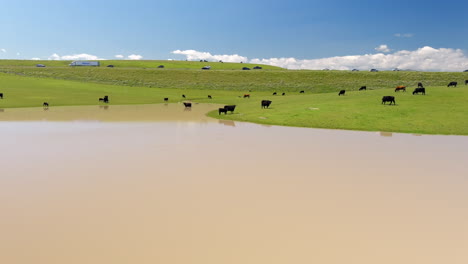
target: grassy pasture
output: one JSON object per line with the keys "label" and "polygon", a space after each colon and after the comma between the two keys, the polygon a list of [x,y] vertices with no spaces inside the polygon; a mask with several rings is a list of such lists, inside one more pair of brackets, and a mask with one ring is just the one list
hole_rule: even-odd
{"label": "grassy pasture", "polygon": [[[232,64],[237,65],[235,70],[229,69],[212,70],[204,71],[198,68],[189,70],[166,68],[162,69],[152,68],[117,68],[95,67],[49,67],[45,68],[10,66],[0,66],[0,72],[25,76],[47,78],[104,84],[174,89],[192,89],[234,91],[246,92],[250,91],[259,92],[263,91],[294,92],[304,90],[310,93],[321,93],[336,92],[342,89],[349,91],[357,90],[364,85],[371,90],[386,89],[402,85],[410,87],[415,87],[419,81],[428,87],[437,86],[445,86],[451,81],[457,81],[461,86],[468,77],[468,72],[394,72],[390,71],[370,72],[290,70],[279,69],[240,71],[242,64]],[[186,62],[172,62],[178,65]],[[133,65],[138,65],[139,61],[135,61]]]}
{"label": "grassy pasture", "polygon": [[[181,95],[185,94],[188,100],[202,103],[237,104],[236,113],[219,116],[217,112],[210,112],[209,116],[225,119],[277,125],[324,128],[435,134],[447,134],[468,135],[468,86],[460,85],[456,88],[448,88],[444,86],[426,86],[427,95],[411,95],[412,90],[395,93],[393,87],[364,91],[347,91],[345,96],[338,96],[336,92],[324,93],[312,93],[308,91],[304,94],[300,94],[296,91],[291,92],[287,91],[285,96],[273,96],[269,90],[252,91],[250,99],[240,98],[244,91],[232,90],[156,88],[102,84],[93,82],[81,82],[43,78],[29,77],[0,73],[0,92],[4,93],[6,99],[0,100],[0,108],[19,107],[40,107],[45,100],[52,106],[79,105],[97,105],[99,96],[110,95],[111,104],[140,104],[163,103],[163,97],[169,97],[171,103],[182,101]],[[397,106],[381,105],[381,98],[385,95],[395,95]],[[260,101],[264,99],[268,99],[273,101],[270,109],[261,109]],[[208,94],[213,96],[212,100],[206,98]]]}
{"label": "grassy pasture", "polygon": [[[181,61],[159,60],[100,60],[100,67],[95,68],[106,68],[107,65],[112,65],[116,68],[156,68],[160,65],[164,65],[166,69],[200,69],[204,66],[208,65],[217,70],[240,70],[244,67],[248,67],[252,69],[255,66],[260,66],[264,69],[269,70],[275,69],[276,70],[281,70],[282,68],[273,66],[244,63],[198,62],[200,61]],[[69,64],[73,61],[51,60],[0,60],[0,67],[35,67],[36,64],[44,64],[48,68],[64,67],[69,68]]]}

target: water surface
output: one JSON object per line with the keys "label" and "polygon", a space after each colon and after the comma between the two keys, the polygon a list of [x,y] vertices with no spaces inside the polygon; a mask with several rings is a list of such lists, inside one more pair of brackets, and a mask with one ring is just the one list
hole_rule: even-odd
{"label": "water surface", "polygon": [[[84,118],[83,113],[50,115],[71,109],[32,109],[16,120],[37,120],[0,122],[0,263],[41,263],[48,264],[117,263],[213,264],[226,263],[322,263],[326,264],[351,263],[368,264],[383,263],[468,264],[468,168],[468,137],[454,136],[416,136],[408,134],[366,132],[280,127],[210,119],[201,114],[196,117],[197,105],[190,112],[174,104],[176,113],[162,113],[164,105],[153,108],[145,105],[140,112],[133,107],[89,108],[89,118]],[[166,117],[173,114],[181,117],[170,120],[159,120],[153,116]],[[125,122],[124,114],[141,121],[153,122]],[[10,112],[15,109],[6,109],[0,115],[0,121]],[[116,114],[101,118],[94,112],[104,115],[115,110]],[[74,122],[54,122],[60,120],[74,120]]]}

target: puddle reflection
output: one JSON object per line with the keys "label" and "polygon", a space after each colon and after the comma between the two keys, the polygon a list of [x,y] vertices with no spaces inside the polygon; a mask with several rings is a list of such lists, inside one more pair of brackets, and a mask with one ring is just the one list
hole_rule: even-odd
{"label": "puddle reflection", "polygon": [[230,120],[219,120],[219,123],[224,125],[227,126],[235,127],[236,126],[234,121]]}
{"label": "puddle reflection", "polygon": [[393,133],[391,132],[382,132],[381,130],[380,135],[380,136],[385,137],[392,137],[393,135]]}

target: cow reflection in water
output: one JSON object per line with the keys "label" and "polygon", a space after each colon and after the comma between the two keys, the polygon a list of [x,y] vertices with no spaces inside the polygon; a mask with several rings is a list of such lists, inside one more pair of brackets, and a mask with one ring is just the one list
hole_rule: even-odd
{"label": "cow reflection in water", "polygon": [[230,120],[218,120],[220,124],[222,124],[226,126],[230,126],[234,127],[236,126],[234,121]]}
{"label": "cow reflection in water", "polygon": [[109,106],[107,105],[102,105],[98,107],[101,109],[106,110],[110,109],[109,108]]}
{"label": "cow reflection in water", "polygon": [[392,137],[393,135],[393,133],[391,132],[380,132],[380,136],[387,137]]}
{"label": "cow reflection in water", "polygon": [[4,109],[0,109],[0,112],[4,112]]}

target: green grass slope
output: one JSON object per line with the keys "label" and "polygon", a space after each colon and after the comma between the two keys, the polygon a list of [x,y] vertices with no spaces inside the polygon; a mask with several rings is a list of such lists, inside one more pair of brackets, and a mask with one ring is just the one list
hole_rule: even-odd
{"label": "green grass slope", "polygon": [[310,93],[321,93],[334,92],[344,89],[348,91],[356,90],[365,85],[369,90],[385,89],[403,85],[414,87],[421,81],[426,86],[445,86],[452,81],[457,81],[461,86],[468,77],[468,72],[407,72],[403,71],[395,72],[390,71],[372,72],[330,71],[323,71],[271,69],[245,71],[238,69],[203,70],[199,69],[185,69],[129,68],[83,67],[51,67],[43,68],[11,66],[0,66],[0,72],[17,75],[78,81],[117,85],[155,87],[159,88],[182,89],[230,90],[243,92],[256,91],[298,92],[304,90]]}
{"label": "green grass slope", "polygon": [[[63,105],[97,105],[99,96],[110,95],[111,104],[140,104],[163,103],[163,97],[169,97],[171,102],[182,102],[181,94],[185,94],[188,100],[202,103],[237,104],[236,113],[219,116],[217,112],[210,112],[210,117],[275,125],[324,128],[435,134],[445,134],[468,135],[468,123],[465,119],[468,115],[468,86],[461,85],[456,88],[427,86],[427,95],[412,95],[411,91],[395,93],[392,87],[366,91],[348,91],[345,96],[339,96],[335,93],[309,93],[287,92],[285,96],[272,96],[270,91],[252,91],[250,100],[242,98],[243,91],[227,90],[215,90],[135,87],[70,81],[20,76],[0,73],[0,92],[4,93],[4,99],[0,100],[0,109],[12,107],[40,107],[44,101],[50,102],[51,107]],[[381,98],[385,95],[395,95],[397,105],[381,105]],[[273,101],[270,109],[261,109],[260,100],[268,99]],[[213,99],[207,99],[208,94],[212,95]]]}
{"label": "green grass slope", "polygon": [[[252,68],[256,66],[260,66],[264,69],[269,70],[275,69],[276,70],[281,70],[282,68],[273,66],[256,64],[242,63],[201,62],[195,61],[148,60],[100,60],[100,67],[95,68],[104,68],[108,65],[112,65],[116,68],[156,68],[161,65],[164,65],[164,69],[200,69],[205,66],[211,66],[213,70],[240,70],[244,67]],[[53,60],[0,60],[0,67],[36,67],[36,64],[42,64],[46,65],[46,68],[63,67],[70,67],[69,64],[73,61]]]}

